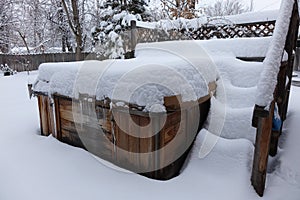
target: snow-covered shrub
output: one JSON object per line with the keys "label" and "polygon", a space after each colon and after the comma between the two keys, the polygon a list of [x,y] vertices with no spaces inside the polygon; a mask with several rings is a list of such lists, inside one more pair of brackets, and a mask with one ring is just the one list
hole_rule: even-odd
{"label": "snow-covered shrub", "polygon": [[130,25],[130,21],[135,20],[135,21],[146,20],[148,16],[145,8],[146,3],[142,0],[136,0],[128,1],[126,5],[116,0],[114,1],[107,1],[103,6],[103,10],[104,10],[101,14],[101,20],[100,24],[92,29],[91,33],[93,37],[94,41],[95,51],[99,54],[111,58],[123,58],[125,50],[124,49],[124,38],[121,38]]}
{"label": "snow-covered shrub", "polygon": [[0,71],[2,71],[4,75],[12,75],[16,73],[16,71],[12,69],[6,64],[3,65],[2,63],[0,66]]}
{"label": "snow-covered shrub", "polygon": [[124,58],[124,52],[125,54],[123,47],[123,41],[121,37],[122,36],[118,34],[114,31],[111,31],[108,35],[107,39],[108,38],[107,42],[104,47],[105,47],[106,51],[104,54],[104,55],[109,57],[112,58],[116,58],[121,57],[119,58]]}

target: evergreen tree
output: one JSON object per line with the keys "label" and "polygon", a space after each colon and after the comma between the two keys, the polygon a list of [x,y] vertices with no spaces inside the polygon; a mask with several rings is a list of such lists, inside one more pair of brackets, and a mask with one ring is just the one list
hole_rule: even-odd
{"label": "evergreen tree", "polygon": [[94,43],[97,52],[105,56],[112,58],[123,58],[124,56],[123,40],[121,36],[124,31],[125,31],[127,26],[129,25],[130,19],[142,20],[146,21],[150,16],[145,12],[146,10],[145,6],[147,6],[144,0],[132,0],[128,1],[124,0],[107,0],[102,6],[102,11],[99,25],[95,27],[92,31],[92,35],[94,39]]}

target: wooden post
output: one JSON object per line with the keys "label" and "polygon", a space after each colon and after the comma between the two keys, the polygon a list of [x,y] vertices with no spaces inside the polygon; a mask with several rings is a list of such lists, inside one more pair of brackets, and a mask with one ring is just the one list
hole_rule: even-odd
{"label": "wooden post", "polygon": [[279,138],[281,134],[282,128],[281,126],[281,129],[278,131],[272,131],[271,136],[270,142],[270,146],[269,155],[271,156],[275,156],[277,154],[278,144]]}
{"label": "wooden post", "polygon": [[53,134],[53,125],[54,127],[52,120],[53,120],[52,115],[52,109],[50,104],[50,100],[48,96],[44,95],[39,95],[37,96],[38,100],[39,111],[40,117],[40,121],[41,135],[45,136],[49,136],[52,132]]}
{"label": "wooden post", "polygon": [[60,106],[59,97],[54,95],[54,103],[55,119],[55,125],[56,123],[55,129],[56,127],[55,136],[56,138],[61,141],[62,139],[61,126],[60,113],[60,109],[59,111]]}
{"label": "wooden post", "polygon": [[269,151],[270,147],[270,143],[272,128],[272,122],[274,110],[274,102],[272,102],[268,115],[266,115],[267,111],[263,110],[264,109],[256,106],[255,111],[254,109],[253,119],[257,119],[255,121],[255,125],[257,125],[257,133],[256,137],[255,148],[252,171],[251,182],[259,196],[263,196],[265,185],[267,167]]}
{"label": "wooden post", "polygon": [[286,38],[285,50],[288,54],[288,63],[287,74],[286,74],[289,79],[288,86],[287,84],[286,91],[286,98],[284,103],[283,114],[283,121],[286,117],[286,116],[288,108],[289,97],[291,84],[292,73],[293,71],[294,57],[293,52],[296,51],[296,47],[298,34],[299,24],[299,19],[298,2],[295,0],[290,23],[289,25],[289,29],[288,34]]}
{"label": "wooden post", "polygon": [[134,58],[135,46],[136,48],[137,40],[137,32],[136,21],[132,20],[131,23],[131,56],[129,57]]}
{"label": "wooden post", "polygon": [[300,40],[297,40],[297,45],[295,58],[293,70],[295,71],[299,71],[300,70],[299,66],[300,62],[300,47],[298,47],[298,42],[300,46]]}

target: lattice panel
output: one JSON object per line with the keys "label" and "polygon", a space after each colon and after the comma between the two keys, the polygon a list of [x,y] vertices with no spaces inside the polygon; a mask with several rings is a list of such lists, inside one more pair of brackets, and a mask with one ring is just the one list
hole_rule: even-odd
{"label": "lattice panel", "polygon": [[245,24],[227,25],[211,25],[207,24],[200,27],[196,30],[172,30],[167,32],[167,33],[161,30],[157,30],[141,28],[138,29],[138,43],[155,42],[161,41],[180,40],[192,39],[197,40],[206,40],[214,38],[229,38],[252,37],[263,37],[272,36],[274,31],[275,25],[275,21],[266,21],[268,22],[249,23]]}
{"label": "lattice panel", "polygon": [[159,30],[153,29],[146,29],[142,28],[144,29],[138,29],[138,33],[137,40],[138,43],[155,42],[158,42],[158,36],[159,38],[158,31]]}
{"label": "lattice panel", "polygon": [[139,29],[138,30],[138,37],[137,41],[138,43],[155,42],[165,41],[180,40],[185,40],[189,39],[188,35],[185,32],[176,30],[171,30],[167,32],[166,32],[162,30],[152,29],[147,29],[141,28]]}

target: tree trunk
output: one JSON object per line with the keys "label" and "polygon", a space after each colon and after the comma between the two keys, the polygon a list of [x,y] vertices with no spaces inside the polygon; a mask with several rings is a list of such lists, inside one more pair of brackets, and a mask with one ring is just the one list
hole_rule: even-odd
{"label": "tree trunk", "polygon": [[[76,42],[76,51],[75,49],[76,55],[76,60],[82,60],[83,58],[82,54],[83,46],[82,29],[80,21],[79,12],[77,1],[78,0],[71,0],[71,4],[73,17],[73,20],[72,20],[70,16],[70,13],[67,7],[65,0],[61,0],[62,3],[68,19],[68,22],[73,33],[74,33]],[[71,22],[73,21],[73,23]]]}
{"label": "tree trunk", "polygon": [[79,14],[78,3],[77,5],[77,0],[73,0],[71,1],[72,5],[73,15],[74,24],[76,32],[76,34],[75,34],[77,46],[76,47],[76,60],[82,60],[83,41],[82,36],[82,30],[80,22]]}
{"label": "tree trunk", "polygon": [[25,38],[25,34],[24,36],[19,30],[18,32],[26,48],[28,53],[30,53],[30,52],[27,42]]}

